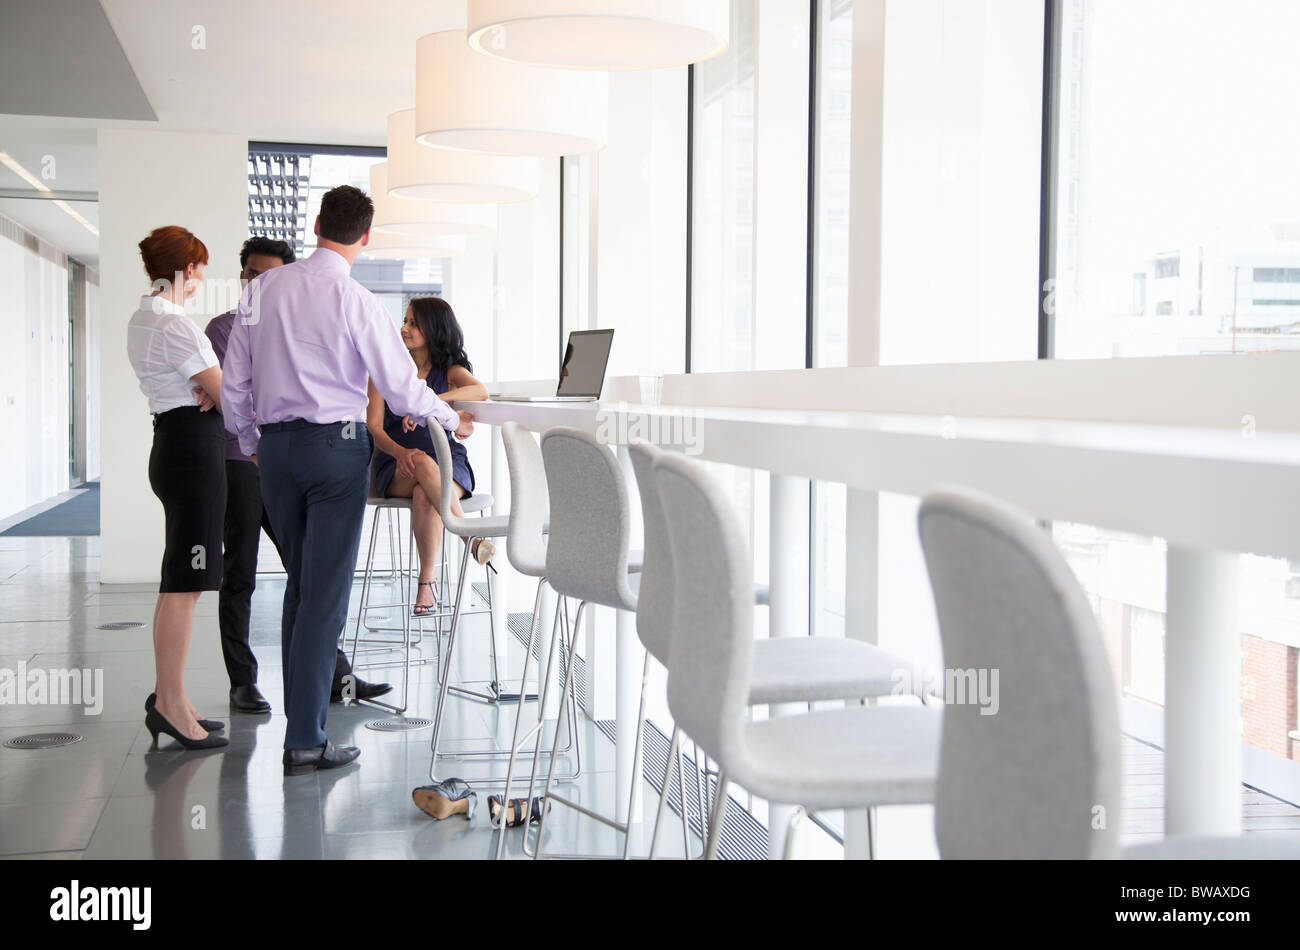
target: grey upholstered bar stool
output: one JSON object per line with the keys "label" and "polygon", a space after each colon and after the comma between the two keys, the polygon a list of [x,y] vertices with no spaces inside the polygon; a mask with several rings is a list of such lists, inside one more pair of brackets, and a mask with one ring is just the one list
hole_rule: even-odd
{"label": "grey upholstered bar stool", "polygon": [[[349,659],[353,668],[369,669],[392,664],[371,662],[358,665],[357,654],[361,643],[366,643],[368,651],[387,652],[397,648],[402,649],[402,688],[400,705],[376,699],[365,700],[369,704],[388,709],[400,716],[409,707],[409,673],[411,665],[428,662],[424,659],[412,661],[412,647],[423,643],[424,625],[429,620],[436,621],[435,644],[440,667],[442,621],[449,611],[442,605],[430,614],[414,616],[414,582],[417,578],[412,498],[384,498],[373,494],[367,500],[367,506],[374,509],[366,562],[363,570],[362,587]],[[385,583],[399,600],[377,604],[372,602],[375,585],[375,560],[382,518],[388,537],[390,571]],[[486,511],[493,503],[492,495],[485,493],[463,500],[462,509],[466,514]],[[401,619],[400,627],[368,623],[368,614],[374,611],[388,611],[398,609]],[[438,567],[444,592],[447,578],[446,533],[444,528]],[[363,625],[370,635],[380,631],[400,632],[401,638],[360,636]],[[340,648],[346,648],[346,632],[340,637]],[[408,540],[404,550],[402,543],[403,535]],[[403,511],[406,527],[403,532]],[[464,613],[483,612],[471,610]]]}
{"label": "grey upholstered bar stool", "polygon": [[952,670],[998,670],[996,715],[986,715],[980,704],[950,702],[945,713],[935,814],[936,832],[942,858],[1108,858],[1199,859],[1300,858],[1300,842],[1278,836],[1178,837],[1121,851],[1118,843],[1121,820],[1121,737],[1117,696],[1110,667],[1091,607],[1075,575],[1048,535],[1028,514],[982,494],[954,489],[928,495],[919,509],[919,530],[936,602],[946,666]]}
{"label": "grey upholstered bar stool", "polygon": [[[709,826],[705,857],[716,857],[731,782],[771,802],[797,805],[809,809],[867,809],[882,805],[932,802],[938,765],[941,711],[922,705],[860,706],[746,722],[754,665],[752,556],[728,499],[697,462],[666,452],[652,466],[673,552],[672,641],[669,653],[668,704],[677,726],[719,764],[721,775]],[[651,847],[654,856],[664,807],[662,797]]]}
{"label": "grey upholstered bar stool", "polygon": [[429,775],[436,782],[439,757],[468,758],[499,757],[503,754],[497,750],[465,751],[449,753],[440,752],[439,748],[448,691],[484,702],[497,703],[501,697],[495,625],[491,617],[491,578],[487,578],[489,599],[491,679],[487,691],[472,690],[464,686],[451,686],[450,680],[455,657],[456,642],[465,603],[471,594],[466,582],[468,563],[474,540],[505,537],[509,519],[505,516],[473,518],[456,516],[451,510],[453,462],[446,432],[431,418],[428,423],[441,479],[440,514],[445,530],[464,541],[460,561],[455,600],[448,635],[446,655],[439,672],[440,683],[433,730]]}
{"label": "grey upholstered bar stool", "polygon": [[[525,576],[537,578],[538,582],[526,646],[519,695],[525,697],[534,644],[542,618],[540,614],[544,587],[547,583],[546,568],[549,501],[545,467],[540,447],[531,432],[515,422],[506,422],[500,430],[510,478],[511,502],[506,540],[506,550],[511,566]],[[544,685],[538,696],[536,723],[521,737],[525,703],[521,700],[517,709],[503,798],[507,808],[510,800],[517,755],[524,743],[535,737],[540,744],[544,720],[546,692]],[[561,599],[557,598],[549,651],[544,673],[539,681],[543,684],[550,684],[558,650],[565,647],[571,637]],[[577,734],[577,710],[576,693],[570,693],[567,707],[569,743],[575,753],[575,769],[559,780],[570,782],[581,774],[581,754]],[[499,860],[503,854],[506,826],[503,819],[497,844],[496,856]]]}
{"label": "grey upholstered bar stool", "polygon": [[[898,693],[898,672],[910,670],[910,662],[874,645],[848,638],[787,635],[754,641],[753,670],[749,686],[748,705],[760,705],[877,698]],[[674,596],[672,554],[662,502],[652,468],[665,451],[647,443],[629,445],[629,452],[640,495],[644,527],[645,550],[642,583],[638,600],[637,633],[647,652],[639,717],[644,718],[645,683],[651,657],[667,668],[671,646]],[[660,798],[668,794],[674,763],[679,771],[683,768],[680,729],[673,728],[668,767]],[[706,798],[697,780],[697,799],[703,811]],[[682,796],[683,830],[686,834],[685,800]],[[755,591],[755,603],[761,603],[762,589]],[[701,826],[707,836],[707,820],[701,815]],[[684,791],[679,773],[679,795]]]}
{"label": "grey upholstered bar stool", "polygon": [[[546,577],[558,596],[579,600],[564,667],[561,709],[568,700],[572,687],[577,632],[587,608],[594,604],[635,612],[639,575],[630,570],[631,519],[627,483],[622,469],[612,451],[591,435],[578,429],[559,427],[546,431],[541,440],[551,518],[546,553]],[[628,826],[553,792],[559,736],[557,728],[543,794],[549,804],[564,804],[627,835]],[[534,858],[542,856],[547,819],[551,808],[543,808]],[[534,752],[528,799],[534,796],[541,743]],[[563,855],[567,857],[599,857],[595,855]]]}

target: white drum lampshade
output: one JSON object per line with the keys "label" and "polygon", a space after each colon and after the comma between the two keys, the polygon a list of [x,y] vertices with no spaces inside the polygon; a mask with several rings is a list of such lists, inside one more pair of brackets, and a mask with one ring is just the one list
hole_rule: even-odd
{"label": "white drum lampshade", "polygon": [[640,69],[684,65],[711,58],[726,50],[729,39],[729,0],[468,0],[468,42],[473,49],[490,57],[523,64],[597,70]]}
{"label": "white drum lampshade", "polygon": [[418,199],[423,202],[510,203],[532,200],[539,193],[539,171],[537,159],[490,156],[421,145],[415,139],[416,113],[412,108],[389,115],[387,142],[388,194],[398,200]]}
{"label": "white drum lampshade", "polygon": [[370,259],[393,259],[397,260],[453,257],[463,255],[467,248],[467,240],[464,236],[442,235],[431,237],[387,234],[372,231],[369,243],[361,249],[361,256]]}
{"label": "white drum lampshade", "polygon": [[444,235],[465,235],[489,233],[495,228],[496,212],[495,206],[423,202],[390,197],[386,162],[371,166],[370,176],[371,194],[375,209],[372,227],[374,233],[428,237]]}
{"label": "white drum lampshade", "polygon": [[423,145],[507,155],[546,157],[591,153],[604,147],[608,137],[608,74],[525,66],[477,54],[468,47],[465,31],[455,30],[426,35],[417,42],[416,139]]}

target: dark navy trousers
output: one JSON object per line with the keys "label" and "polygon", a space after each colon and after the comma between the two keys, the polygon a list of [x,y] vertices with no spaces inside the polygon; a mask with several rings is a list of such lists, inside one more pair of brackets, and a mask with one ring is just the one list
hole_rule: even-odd
{"label": "dark navy trousers", "polygon": [[288,721],[284,749],[309,749],[326,742],[325,725],[336,658],[337,643],[345,625],[368,493],[371,440],[364,423],[316,424],[294,421],[264,426],[258,449],[262,498],[280,547],[288,576],[282,615],[282,652],[285,706]]}

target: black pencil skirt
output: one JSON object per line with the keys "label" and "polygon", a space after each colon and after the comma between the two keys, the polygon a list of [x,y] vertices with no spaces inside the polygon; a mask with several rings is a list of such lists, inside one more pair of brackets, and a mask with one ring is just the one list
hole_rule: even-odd
{"label": "black pencil skirt", "polygon": [[220,590],[222,573],[222,545],[226,500],[226,439],[222,415],[214,410],[202,412],[196,407],[182,407],[155,416],[153,445],[149,465],[150,485],[164,507],[166,545],[162,562],[160,593]]}

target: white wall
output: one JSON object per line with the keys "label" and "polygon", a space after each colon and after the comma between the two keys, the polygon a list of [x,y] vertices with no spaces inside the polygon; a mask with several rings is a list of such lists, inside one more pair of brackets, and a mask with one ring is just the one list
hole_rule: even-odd
{"label": "white wall", "polygon": [[0,519],[55,496],[68,487],[68,283],[66,255],[5,218],[0,218],[0,425],[8,436],[4,443],[5,460],[0,469]]}
{"label": "white wall", "polygon": [[[147,469],[153,434],[148,408],[126,356],[126,324],[149,286],[138,252],[137,243],[156,227],[176,224],[190,229],[207,245],[210,258],[205,277],[211,286],[238,286],[238,250],[247,234],[247,138],[243,136],[100,129],[99,134],[100,254],[101,449],[102,471],[101,551],[103,583],[156,582],[163,548],[163,510],[149,487]],[[202,327],[224,301],[199,293],[187,310]]]}

